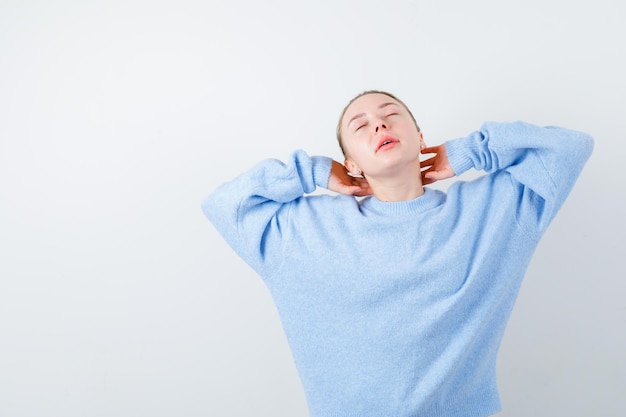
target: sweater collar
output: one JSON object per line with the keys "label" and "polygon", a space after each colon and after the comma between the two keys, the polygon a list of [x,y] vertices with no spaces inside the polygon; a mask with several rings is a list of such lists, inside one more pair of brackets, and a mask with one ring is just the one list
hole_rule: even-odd
{"label": "sweater collar", "polygon": [[384,202],[378,199],[374,196],[370,196],[361,200],[361,207],[366,210],[382,215],[398,216],[419,214],[431,209],[442,204],[445,200],[445,192],[424,187],[424,194],[412,200],[395,202]]}

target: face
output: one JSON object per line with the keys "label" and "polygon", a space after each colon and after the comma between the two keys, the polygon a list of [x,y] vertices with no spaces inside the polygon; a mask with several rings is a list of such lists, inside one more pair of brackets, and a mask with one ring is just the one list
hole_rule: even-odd
{"label": "face", "polygon": [[369,177],[390,175],[407,165],[419,165],[420,148],[423,143],[423,138],[407,109],[399,102],[384,94],[374,93],[362,96],[355,100],[346,110],[341,122],[343,145],[346,152],[346,168],[355,175],[359,169]]}

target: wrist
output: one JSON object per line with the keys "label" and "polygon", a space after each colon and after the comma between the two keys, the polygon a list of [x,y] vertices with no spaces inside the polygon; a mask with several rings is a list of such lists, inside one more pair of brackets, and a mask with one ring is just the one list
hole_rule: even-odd
{"label": "wrist", "polygon": [[328,184],[333,160],[331,158],[324,156],[312,156],[312,171],[314,183],[317,186],[324,188],[328,188]]}
{"label": "wrist", "polygon": [[467,137],[450,140],[445,142],[445,147],[449,165],[456,175],[460,175],[465,172],[474,167],[473,159],[472,156],[474,151],[472,146],[474,143],[472,136],[479,132],[477,132]]}

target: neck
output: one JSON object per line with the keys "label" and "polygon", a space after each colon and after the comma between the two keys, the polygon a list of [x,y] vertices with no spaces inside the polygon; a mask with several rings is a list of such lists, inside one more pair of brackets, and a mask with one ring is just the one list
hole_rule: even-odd
{"label": "neck", "polygon": [[386,202],[395,202],[412,200],[423,195],[424,191],[419,171],[411,170],[412,174],[404,173],[390,177],[378,178],[366,177],[374,195],[378,200]]}

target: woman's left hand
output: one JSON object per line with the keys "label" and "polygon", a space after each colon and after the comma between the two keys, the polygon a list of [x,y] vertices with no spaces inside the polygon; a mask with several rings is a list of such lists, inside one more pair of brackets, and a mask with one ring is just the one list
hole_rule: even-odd
{"label": "woman's left hand", "polygon": [[454,171],[449,163],[446,151],[445,144],[441,144],[441,145],[423,148],[421,151],[422,154],[435,154],[435,155],[420,162],[422,182],[423,186],[429,184],[445,179],[453,177],[456,175]]}

